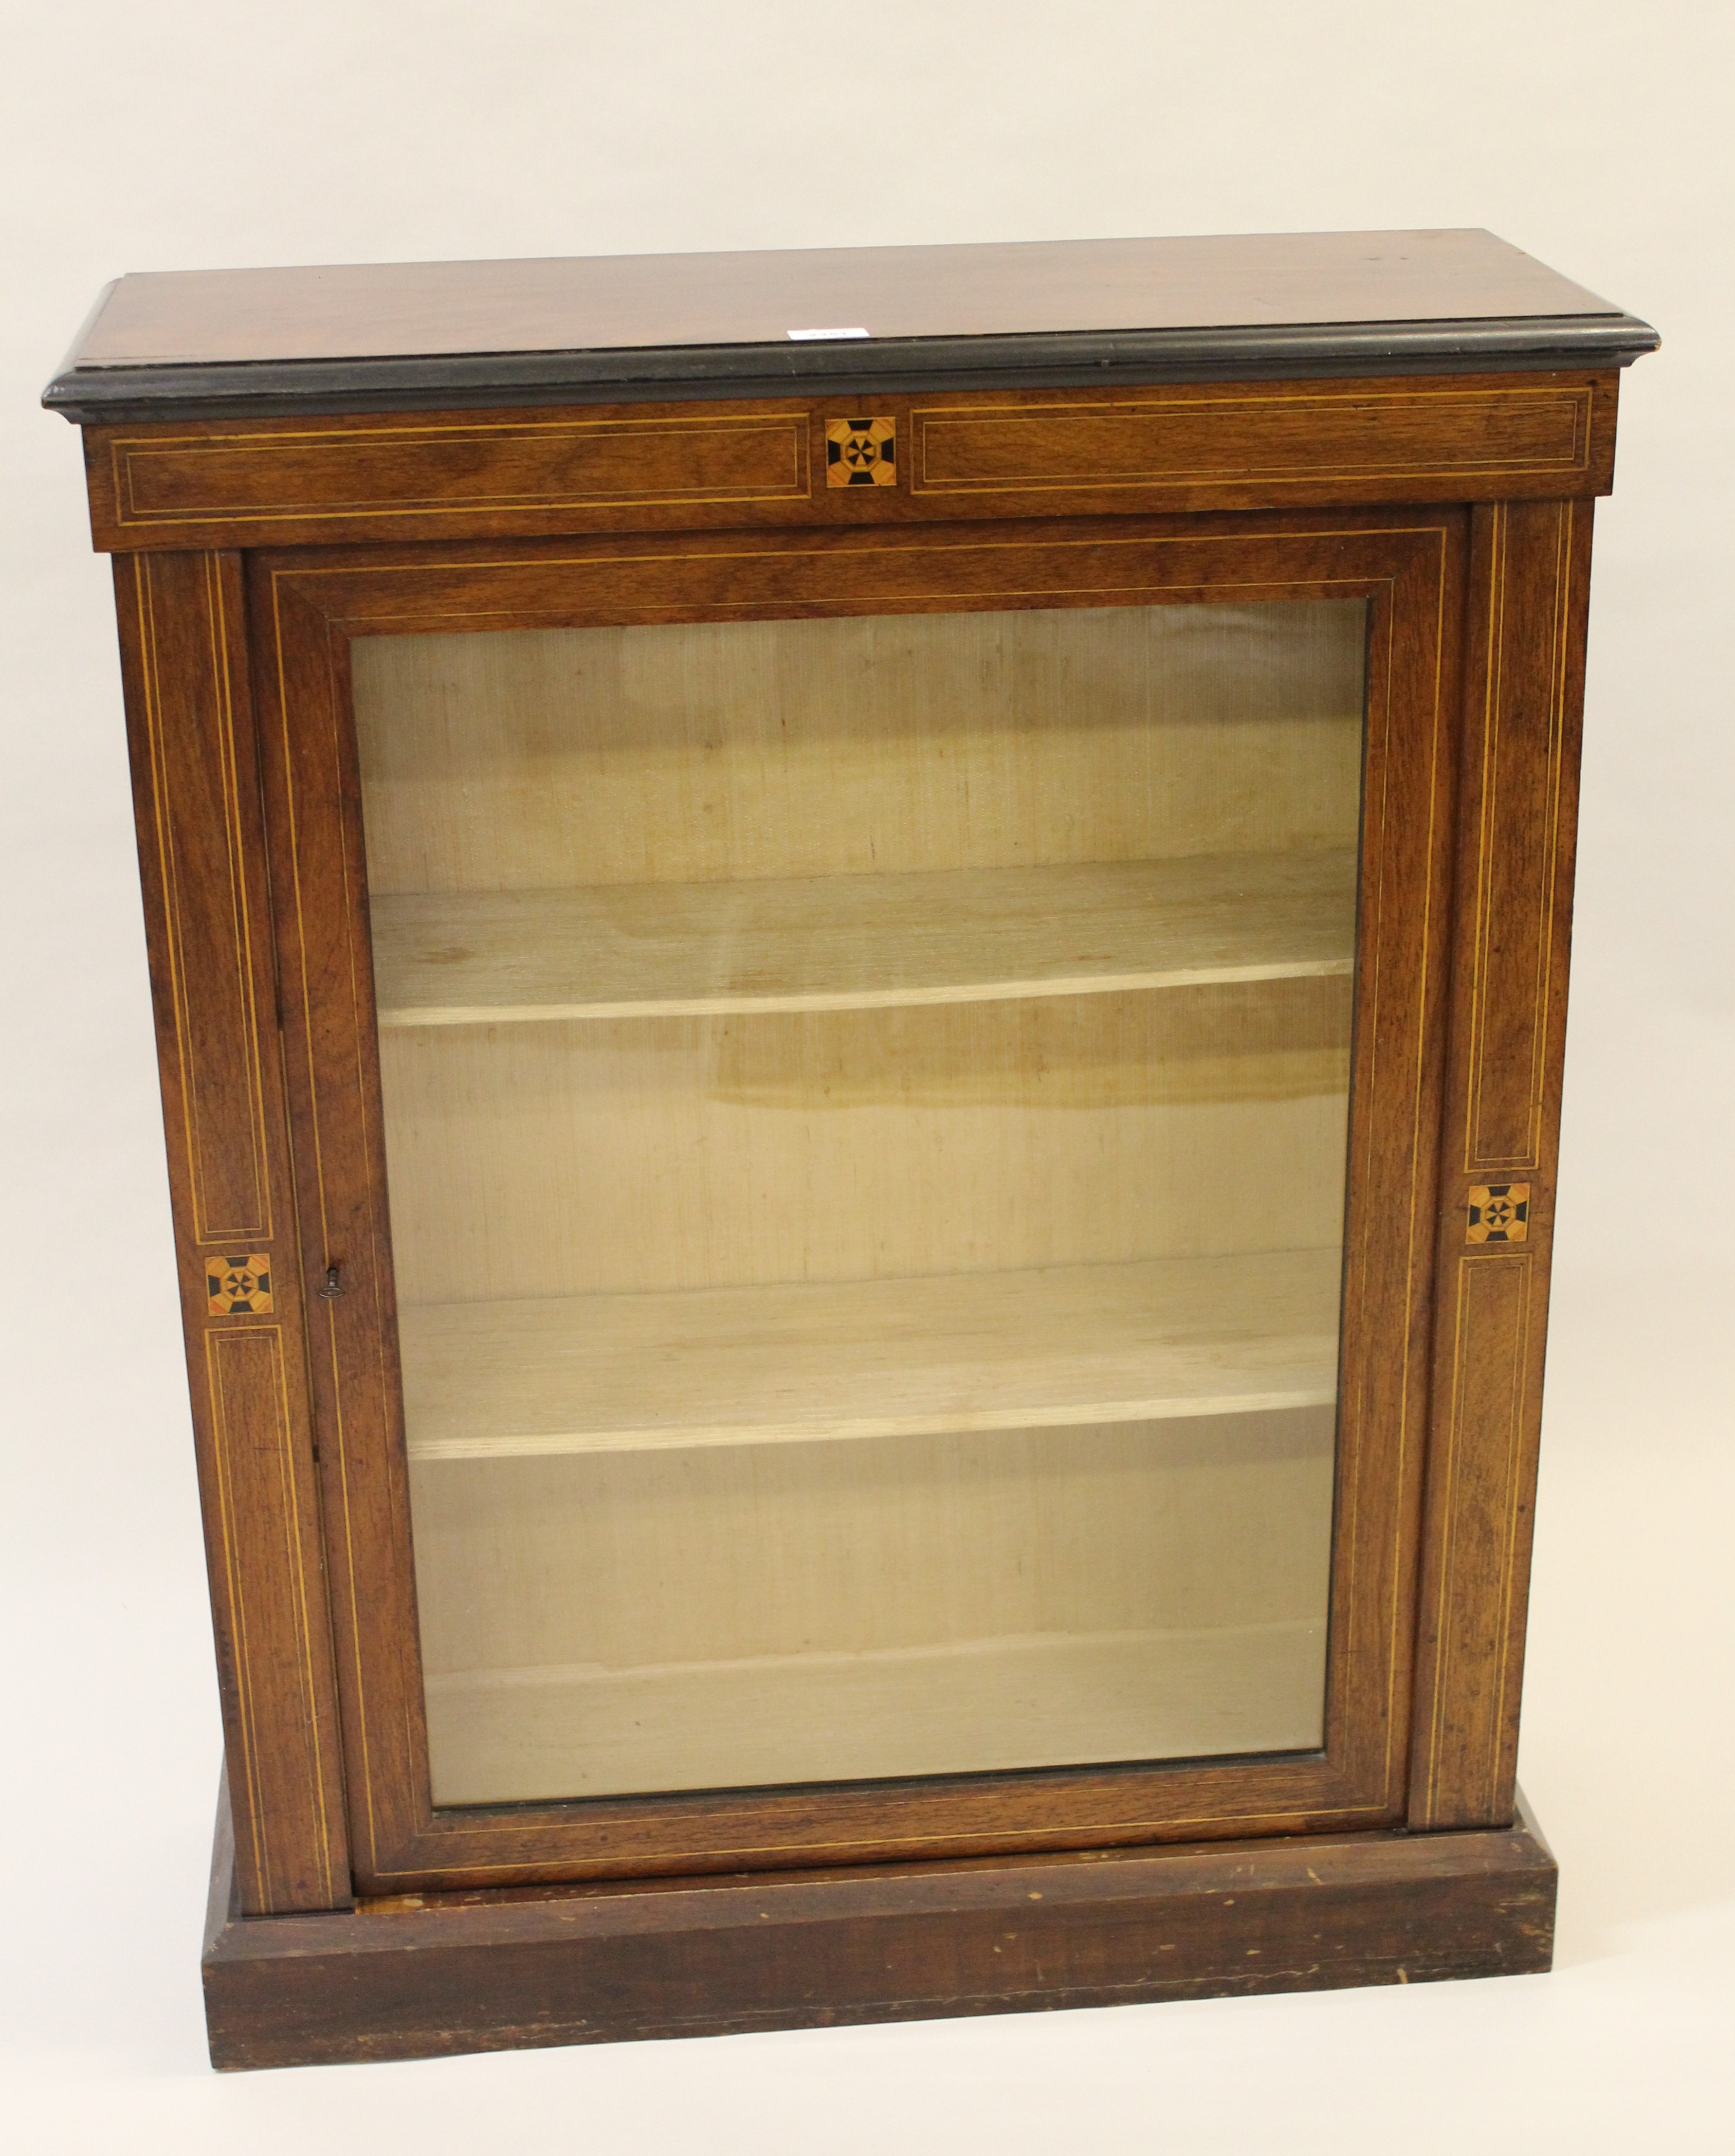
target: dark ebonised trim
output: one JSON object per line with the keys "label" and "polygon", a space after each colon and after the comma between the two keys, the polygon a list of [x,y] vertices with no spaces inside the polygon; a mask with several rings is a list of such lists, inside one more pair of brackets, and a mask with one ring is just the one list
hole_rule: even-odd
{"label": "dark ebonised trim", "polygon": [[80,424],[360,413],[375,410],[787,397],[792,395],[1065,387],[1258,377],[1292,377],[1621,367],[1659,347],[1658,332],[1635,317],[1613,314],[1403,323],[1313,325],[626,349],[264,362],[69,368],[44,392],[44,406]]}

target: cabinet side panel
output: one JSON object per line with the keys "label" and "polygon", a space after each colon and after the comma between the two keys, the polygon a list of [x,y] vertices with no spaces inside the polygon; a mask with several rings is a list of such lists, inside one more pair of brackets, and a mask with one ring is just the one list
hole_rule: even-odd
{"label": "cabinet side panel", "polygon": [[187,554],[116,562],[117,606],[172,1195],[226,1743],[233,1787],[239,1901],[248,1914],[349,1906],[332,1669],[318,1533],[288,1144],[284,1115],[239,557]]}
{"label": "cabinet side panel", "polygon": [[1466,649],[1466,710],[1450,1076],[1444,1132],[1433,1445],[1426,1505],[1410,1820],[1418,1827],[1503,1825],[1512,1818],[1542,1391],[1564,1034],[1592,508],[1581,501],[1500,505],[1475,514]]}

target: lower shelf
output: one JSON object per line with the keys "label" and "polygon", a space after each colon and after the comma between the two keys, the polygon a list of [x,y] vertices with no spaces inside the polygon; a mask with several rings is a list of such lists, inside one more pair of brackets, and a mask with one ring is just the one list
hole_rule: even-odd
{"label": "lower shelf", "polygon": [[898,1777],[1125,1760],[1314,1749],[1322,1740],[1326,1624],[1299,1620],[1202,1630],[1039,1635],[848,1653],[783,1655],[613,1671],[580,1665],[429,1676],[427,1699],[436,1801],[444,1804],[574,1798],[627,1792]]}
{"label": "lower shelf", "polygon": [[397,1899],[327,1913],[245,1918],[235,1913],[226,1790],[220,1810],[203,1969],[212,2058],[222,2070],[397,2059],[603,2041],[692,2035],[1543,1972],[1552,1962],[1557,1871],[1553,1857],[1522,1808],[1512,1827],[1419,1835],[1389,1830],[935,1864]]}

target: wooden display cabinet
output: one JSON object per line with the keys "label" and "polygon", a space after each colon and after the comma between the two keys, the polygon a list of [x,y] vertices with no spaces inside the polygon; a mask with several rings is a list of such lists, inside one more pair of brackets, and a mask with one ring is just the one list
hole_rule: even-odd
{"label": "wooden display cabinet", "polygon": [[83,424],[95,545],[112,552],[228,1764],[204,1970],[213,2059],[232,2066],[1532,1970],[1549,1965],[1555,1870],[1513,1787],[1548,1270],[1593,499],[1611,486],[1619,372],[1655,334],[1486,234],[1447,233],[131,276],[110,288],[46,401]]}

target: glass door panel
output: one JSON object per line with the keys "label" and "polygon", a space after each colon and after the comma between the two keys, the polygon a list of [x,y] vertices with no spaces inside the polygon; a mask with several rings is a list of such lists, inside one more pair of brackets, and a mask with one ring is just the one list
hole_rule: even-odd
{"label": "glass door panel", "polygon": [[352,643],[417,1571],[435,1803],[455,1804],[1314,1748],[1322,1742],[1366,638],[1360,601],[1089,608],[362,638]]}

